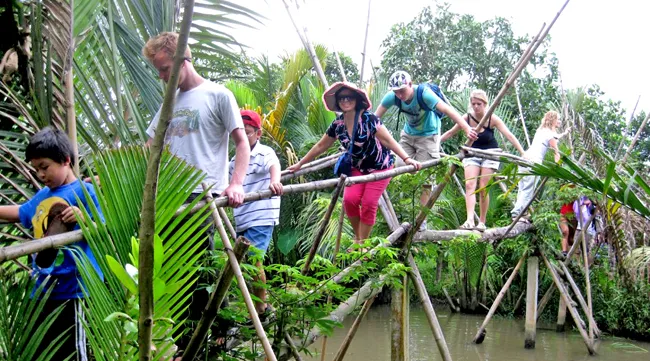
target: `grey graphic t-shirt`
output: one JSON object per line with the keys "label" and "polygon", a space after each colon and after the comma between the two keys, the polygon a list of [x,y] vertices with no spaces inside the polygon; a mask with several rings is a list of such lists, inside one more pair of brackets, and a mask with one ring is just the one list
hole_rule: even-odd
{"label": "grey graphic t-shirt", "polygon": [[[190,164],[206,173],[207,177],[205,181],[209,184],[214,184],[212,191],[220,193],[228,186],[228,148],[229,134],[235,129],[244,128],[239,109],[233,94],[223,86],[206,80],[200,85],[188,91],[177,91],[176,101],[172,118],[165,136],[165,144],[169,145],[171,153],[183,159]],[[160,108],[147,130],[147,134],[153,139],[160,115]],[[203,188],[199,186],[194,192],[201,192]]]}

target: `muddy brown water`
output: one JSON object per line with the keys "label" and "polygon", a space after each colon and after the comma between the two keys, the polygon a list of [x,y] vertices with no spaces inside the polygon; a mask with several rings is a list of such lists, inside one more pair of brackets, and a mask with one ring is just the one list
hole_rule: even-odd
{"label": "muddy brown water", "polygon": [[[569,361],[584,360],[601,361],[605,360],[622,361],[650,361],[650,343],[641,342],[612,337],[605,337],[597,342],[597,356],[589,356],[580,334],[575,332],[556,333],[553,324],[538,325],[535,350],[524,349],[524,321],[520,319],[493,318],[488,325],[486,338],[480,346],[472,343],[473,338],[485,316],[453,314],[441,309],[436,311],[454,361]],[[390,306],[378,306],[371,309],[362,323],[346,354],[345,361],[390,361]],[[410,361],[442,360],[424,313],[420,307],[412,306],[410,313]],[[354,318],[349,316],[344,323],[345,328],[337,328],[332,337],[328,338],[325,360],[332,360]],[[322,338],[317,340],[310,350],[321,352]],[[320,354],[312,357],[304,356],[305,361],[320,361]]]}

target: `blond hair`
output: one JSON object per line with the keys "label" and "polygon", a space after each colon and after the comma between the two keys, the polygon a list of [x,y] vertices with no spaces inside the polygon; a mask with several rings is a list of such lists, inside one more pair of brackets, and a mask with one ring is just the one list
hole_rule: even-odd
{"label": "blond hair", "polygon": [[542,120],[540,125],[540,129],[543,128],[552,129],[553,127],[556,123],[559,117],[559,114],[555,111],[548,111],[544,116]]}
{"label": "blond hair", "polygon": [[[174,32],[163,32],[154,37],[149,39],[144,46],[142,50],[142,54],[151,62],[152,62],[154,58],[159,52],[163,51],[169,55],[171,59],[175,54],[177,47],[178,38],[179,34]],[[188,46],[185,51],[184,56],[191,59],[191,52]]]}
{"label": "blond hair", "polygon": [[489,104],[488,98],[486,93],[484,90],[478,89],[474,89],[470,94],[469,107],[471,110],[471,106],[472,98],[477,99],[484,102],[486,106]]}

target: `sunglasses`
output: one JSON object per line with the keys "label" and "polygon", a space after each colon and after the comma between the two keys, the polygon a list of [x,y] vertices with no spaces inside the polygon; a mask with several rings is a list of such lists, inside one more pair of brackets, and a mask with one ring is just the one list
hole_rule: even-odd
{"label": "sunglasses", "polygon": [[341,95],[343,96],[339,96],[337,99],[338,102],[347,102],[356,101],[356,96],[352,95]]}

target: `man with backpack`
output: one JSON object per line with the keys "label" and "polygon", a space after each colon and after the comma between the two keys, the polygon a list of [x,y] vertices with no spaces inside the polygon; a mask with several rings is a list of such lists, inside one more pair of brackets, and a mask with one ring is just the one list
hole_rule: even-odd
{"label": "man with backpack", "polygon": [[[401,133],[399,143],[409,156],[419,162],[423,162],[439,158],[441,126],[441,118],[446,115],[462,128],[469,139],[473,140],[477,139],[477,134],[454,108],[448,104],[438,85],[427,83],[413,86],[409,73],[400,70],[392,74],[389,80],[389,91],[383,98],[375,113],[380,119],[391,106],[398,107],[399,113],[404,115],[407,120]],[[431,185],[424,185],[420,200],[422,205],[426,204],[431,191]],[[426,229],[425,223],[421,229]]]}

